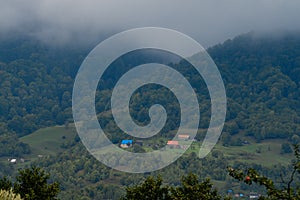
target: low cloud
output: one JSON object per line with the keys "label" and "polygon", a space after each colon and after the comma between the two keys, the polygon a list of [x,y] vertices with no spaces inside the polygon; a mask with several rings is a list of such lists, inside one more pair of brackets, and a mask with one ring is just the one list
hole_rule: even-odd
{"label": "low cloud", "polygon": [[156,26],[170,28],[177,30],[189,35],[206,47],[223,41],[239,34],[251,31],[265,31],[269,32],[279,30],[300,30],[300,25],[299,21],[300,17],[300,1],[296,0],[284,1],[286,0],[254,0],[250,1],[236,0],[230,0],[218,1],[220,0],[188,1],[171,0],[161,1],[155,0],[149,1],[127,0],[118,1],[114,0],[108,1],[87,0],[85,1],[63,0],[14,0],[6,1],[2,0],[0,3],[0,32],[2,35],[14,33],[27,35],[35,37],[49,43],[62,43],[75,41],[90,42],[96,39],[108,37],[111,34],[124,30],[137,27],[152,26]]}

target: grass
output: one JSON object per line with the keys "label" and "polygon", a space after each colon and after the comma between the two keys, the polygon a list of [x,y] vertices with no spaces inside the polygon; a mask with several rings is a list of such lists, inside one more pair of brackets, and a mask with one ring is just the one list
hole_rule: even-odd
{"label": "grass", "polygon": [[[276,164],[287,165],[293,157],[293,154],[280,154],[281,144],[286,140],[265,140],[260,143],[256,143],[252,142],[249,144],[241,146],[233,146],[227,147],[223,146],[220,142],[215,146],[213,150],[222,152],[228,160],[231,165],[236,161],[248,163],[255,163],[260,164],[267,167],[271,167]],[[44,128],[37,131],[29,135],[20,138],[21,141],[30,145],[32,152],[31,157],[36,157],[39,155],[53,155],[65,150],[62,148],[62,144],[69,141],[72,141],[77,134],[75,130],[74,125],[69,125],[71,126],[67,129],[63,126],[59,126]],[[197,156],[202,142],[195,142],[192,144],[192,148],[189,148],[186,153],[196,152]],[[151,151],[150,147],[144,146],[146,151]],[[174,149],[173,152],[181,151],[183,150]],[[186,142],[182,141],[181,143],[183,144]]]}
{"label": "grass", "polygon": [[54,126],[56,127],[51,127],[40,129],[37,131],[29,135],[23,136],[25,137],[20,138],[20,141],[29,144],[32,151],[31,156],[44,155],[54,155],[64,150],[62,146],[65,142],[69,142],[73,140],[77,133],[76,132],[74,128],[74,126],[69,126],[68,129],[63,126]]}
{"label": "grass", "polygon": [[271,167],[276,164],[288,165],[293,157],[293,154],[280,154],[281,146],[281,144],[286,141],[284,140],[267,140],[260,143],[254,143],[242,146],[236,147],[226,147],[219,145],[217,145],[215,149],[220,151],[223,152],[226,157],[233,161],[238,161],[248,163],[255,163],[260,164],[264,166]]}

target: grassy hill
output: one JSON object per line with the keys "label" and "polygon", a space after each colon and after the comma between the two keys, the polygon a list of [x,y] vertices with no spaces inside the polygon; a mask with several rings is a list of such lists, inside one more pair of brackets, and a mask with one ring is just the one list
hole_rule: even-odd
{"label": "grassy hill", "polygon": [[278,164],[286,165],[290,162],[293,157],[293,153],[287,154],[282,154],[280,153],[281,149],[281,144],[287,141],[283,140],[278,140],[273,139],[275,140],[266,140],[260,143],[253,143],[242,146],[237,146],[225,147],[221,145],[217,145],[215,149],[221,151],[226,157],[232,161],[237,161],[245,163],[253,163],[260,164],[267,167],[272,167],[273,165]]}
{"label": "grassy hill", "polygon": [[[260,164],[266,167],[271,167],[276,164],[288,165],[293,157],[293,153],[287,154],[281,154],[281,144],[286,142],[286,140],[280,139],[271,139],[269,140],[265,140],[260,143],[252,143],[246,144],[242,146],[223,146],[221,141],[214,147],[213,151],[218,151],[224,154],[224,156],[228,159],[229,163],[233,163],[236,161],[246,163],[251,163]],[[198,154],[201,144],[201,142],[196,142],[198,143],[193,143],[192,147],[186,152],[189,153],[194,152]]]}
{"label": "grassy hill", "polygon": [[29,144],[32,152],[30,156],[31,156],[35,157],[39,155],[54,155],[60,152],[66,150],[62,147],[66,144],[73,141],[76,135],[77,134],[73,125],[71,125],[67,128],[63,126],[58,126],[43,128],[36,131],[31,134],[25,136],[20,138],[20,141]]}

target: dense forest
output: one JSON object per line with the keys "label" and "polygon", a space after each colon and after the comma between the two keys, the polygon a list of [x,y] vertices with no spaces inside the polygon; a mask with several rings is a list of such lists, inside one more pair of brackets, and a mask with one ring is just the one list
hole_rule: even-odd
{"label": "dense forest", "polygon": [[[300,142],[300,38],[298,33],[289,33],[279,37],[260,36],[253,33],[248,33],[209,48],[208,52],[217,65],[224,81],[228,100],[226,121],[220,142],[223,146],[242,146],[245,140],[250,140],[258,143],[268,139],[282,139],[287,141],[283,151],[289,152],[289,144]],[[72,90],[74,79],[82,61],[92,47],[71,45],[64,47],[51,47],[28,38],[1,40],[0,48],[0,156],[5,158],[15,156],[21,157],[30,154],[31,150],[29,145],[20,141],[20,137],[27,135],[41,128],[57,125],[67,125],[72,122]],[[43,167],[52,174],[51,179],[59,182],[61,187],[61,199],[77,199],[81,197],[93,199],[118,198],[124,194],[124,187],[139,183],[145,176],[161,174],[165,182],[175,185],[179,185],[182,174],[195,173],[202,178],[209,177],[216,181],[226,181],[224,188],[228,189],[238,184],[242,190],[261,190],[253,184],[250,188],[245,184],[239,184],[227,175],[225,168],[232,163],[222,152],[215,150],[208,157],[201,160],[196,159],[194,153],[186,154],[167,168],[148,174],[125,174],[108,168],[100,163],[89,154],[80,142],[77,136],[74,141],[64,145],[65,151],[57,155],[46,157],[33,162],[34,164]],[[113,121],[110,111],[110,101],[111,89],[116,82],[119,76],[133,67],[149,60],[167,64],[184,74],[195,89],[200,100],[201,119],[199,128],[205,133],[210,117],[210,103],[208,93],[202,78],[193,71],[188,63],[183,60],[175,64],[164,59],[177,60],[176,56],[161,51],[155,52],[136,52],[131,55],[125,55],[113,63],[111,69],[103,78],[99,86],[96,98],[96,106],[99,116],[99,121],[106,131],[111,140],[115,143],[119,143],[125,137]],[[168,112],[168,120],[162,132],[166,138],[172,137],[172,132],[178,123],[178,103],[169,90],[155,86],[142,88],[133,95],[131,105],[133,119],[142,124],[149,121],[148,111],[150,106],[156,103],[163,104]],[[238,168],[245,168],[251,166],[266,175],[278,180],[278,174],[287,172],[288,166],[277,165],[271,169],[259,164],[236,162],[232,164]],[[0,176],[13,174],[14,167],[0,162]],[[201,141],[203,134],[197,134],[196,139]],[[161,134],[152,139],[157,142]],[[142,151],[136,145],[135,151]],[[147,58],[142,53],[146,53],[151,58]]]}

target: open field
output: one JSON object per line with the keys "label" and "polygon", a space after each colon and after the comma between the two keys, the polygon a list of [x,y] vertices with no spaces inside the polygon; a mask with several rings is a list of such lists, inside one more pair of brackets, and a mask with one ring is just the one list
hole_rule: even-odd
{"label": "open field", "polygon": [[39,155],[54,155],[59,152],[63,151],[62,145],[65,143],[73,141],[77,133],[76,132],[73,125],[72,127],[71,125],[67,128],[60,126],[50,127],[41,129],[29,135],[20,138],[21,141],[30,145],[32,152],[31,156],[37,157],[35,156]]}
{"label": "open field", "polygon": [[[271,167],[276,164],[280,164],[285,165],[289,164],[292,158],[293,158],[293,154],[281,154],[280,152],[282,143],[286,142],[286,140],[281,140],[278,139],[274,140],[265,140],[260,143],[254,143],[246,144],[242,146],[232,146],[226,147],[221,144],[221,142],[217,143],[213,150],[214,151],[219,151],[223,153],[230,163],[234,163],[236,161],[247,163],[253,163],[260,164],[267,167]],[[197,155],[198,153],[202,142],[194,142],[187,152],[195,152]]]}
{"label": "open field", "polygon": [[[293,154],[280,154],[281,144],[286,140],[266,140],[259,143],[251,142],[242,146],[231,146],[227,147],[223,146],[220,141],[214,148],[213,151],[221,151],[231,164],[236,161],[242,162],[262,164],[264,166],[270,167],[276,164],[280,164],[284,165],[288,164],[293,157]],[[39,155],[54,155],[59,152],[64,151],[63,144],[73,141],[75,136],[77,134],[75,130],[74,125],[71,125],[67,128],[60,126],[50,127],[41,129],[29,135],[20,138],[21,141],[30,145],[32,152],[29,157],[36,157]],[[193,142],[193,143],[186,153],[195,152],[197,155],[198,153],[202,142]],[[144,146],[146,151],[151,151],[148,146]],[[173,151],[183,151],[178,149],[173,149]]]}

